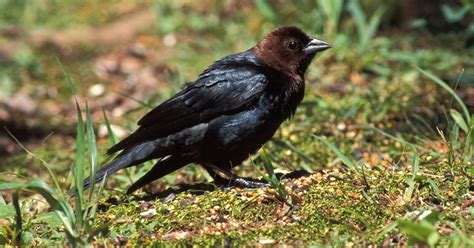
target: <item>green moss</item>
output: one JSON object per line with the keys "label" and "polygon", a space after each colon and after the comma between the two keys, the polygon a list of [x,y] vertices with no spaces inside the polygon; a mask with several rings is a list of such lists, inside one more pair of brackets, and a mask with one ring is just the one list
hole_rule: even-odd
{"label": "green moss", "polygon": [[[120,173],[109,179],[95,225],[110,223],[106,231],[99,233],[95,245],[134,244],[213,246],[271,244],[354,246],[381,245],[406,245],[416,237],[418,242],[427,242],[432,230],[439,236],[438,246],[473,245],[474,226],[472,201],[473,189],[472,177],[465,171],[473,166],[469,154],[460,143],[453,145],[451,141],[464,142],[464,133],[456,137],[446,113],[452,106],[451,97],[435,85],[425,80],[412,64],[428,69],[450,82],[456,82],[460,69],[469,66],[474,56],[471,50],[460,50],[463,35],[440,37],[427,34],[398,33],[375,37],[366,53],[361,55],[354,50],[357,40],[349,33],[345,33],[353,23],[349,15],[333,39],[334,46],[312,63],[307,74],[305,98],[293,119],[284,123],[271,142],[264,145],[277,169],[290,171],[303,168],[314,172],[311,177],[285,181],[295,200],[295,206],[291,207],[280,201],[273,190],[189,190],[169,196],[156,197],[142,192],[134,196],[120,194],[152,164]],[[161,48],[164,35],[173,34],[179,42],[160,57],[159,66],[171,71],[163,76],[165,80],[175,83],[172,88],[192,79],[214,59],[249,47],[274,25],[293,23],[324,39],[325,23],[316,1],[299,1],[298,8],[312,10],[296,15],[297,6],[276,1],[273,10],[282,22],[263,20],[257,7],[245,3],[237,14],[230,10],[239,9],[231,4],[205,4],[189,1],[178,4],[173,1],[163,1],[154,6],[140,0],[111,6],[111,2],[73,1],[65,9],[62,2],[50,1],[52,6],[30,5],[38,16],[18,15],[28,8],[21,4],[0,15],[0,23],[14,22],[28,30],[40,24],[51,28],[64,28],[70,25],[97,25],[107,23],[119,16],[119,5],[126,9],[154,8],[159,16],[155,30],[149,30],[144,40],[154,44],[150,49]],[[47,85],[58,90],[58,103],[71,104],[69,90],[50,50],[26,47],[26,52],[0,71],[0,75],[19,85],[0,86],[13,91],[23,83],[33,93],[36,85]],[[63,228],[42,198],[26,193],[22,199],[25,240],[30,244],[46,246],[65,243]],[[46,162],[60,178],[60,183],[65,189],[70,186],[70,170],[73,158],[74,140],[54,135],[32,151]],[[80,97],[85,95],[89,85],[102,81],[93,72],[93,60],[104,51],[88,47],[62,61],[74,77]],[[28,155],[21,154],[0,162],[0,181],[23,180],[22,177],[49,179],[39,162]],[[189,166],[160,180],[147,191],[177,187],[182,183],[206,182],[206,171]],[[316,139],[315,135],[329,140],[356,164],[359,174],[349,171],[329,148]],[[414,189],[411,198],[404,197],[412,171],[413,150],[406,143],[411,142],[420,154],[420,168],[414,179]],[[0,243],[14,244],[9,238],[15,221],[12,215],[0,220]],[[235,171],[241,175],[256,177],[255,168],[247,161]],[[129,127],[147,108],[137,108],[120,121],[130,118]],[[53,121],[59,126],[68,126],[70,121],[59,115]],[[159,92],[151,99],[159,103],[170,92]],[[259,167],[264,160],[257,154],[252,159]],[[147,218],[140,216],[153,208],[157,213]],[[423,218],[434,212],[440,215],[427,221]],[[410,228],[396,227],[400,220]],[[105,141],[101,140],[100,149],[106,150]],[[77,10],[78,15],[68,15],[71,9]],[[9,192],[1,192],[9,203]],[[22,176],[15,180],[11,173]],[[436,128],[442,129],[443,137]]]}
{"label": "green moss", "polygon": [[[462,206],[462,198],[452,197],[450,192],[460,194],[468,189],[458,182],[444,183],[438,194],[442,203],[433,204],[433,190],[428,186],[419,184],[411,201],[403,202],[403,196],[408,173],[383,171],[375,167],[366,169],[366,176],[369,180],[370,189],[366,190],[360,178],[350,173],[337,170],[326,173],[317,173],[310,177],[287,182],[287,186],[301,181],[304,186],[294,191],[299,191],[300,200],[293,211],[288,211],[289,207],[276,199],[273,190],[236,190],[224,191],[220,190],[208,192],[198,195],[188,192],[179,193],[172,201],[164,203],[162,199],[153,199],[146,203],[124,196],[117,200],[121,204],[109,206],[107,210],[99,215],[103,220],[116,218],[109,231],[125,238],[129,243],[156,244],[180,244],[211,245],[229,243],[233,245],[252,244],[259,242],[271,242],[287,244],[327,244],[339,239],[359,245],[383,242],[389,235],[379,236],[385,227],[399,219],[408,216],[415,209],[429,209],[446,208],[441,212],[443,219],[436,226],[442,226],[460,216],[452,206]],[[147,209],[140,209],[140,204],[156,209],[157,214],[147,220],[139,214]],[[442,168],[437,171],[430,171],[433,181],[439,184],[446,180]]]}

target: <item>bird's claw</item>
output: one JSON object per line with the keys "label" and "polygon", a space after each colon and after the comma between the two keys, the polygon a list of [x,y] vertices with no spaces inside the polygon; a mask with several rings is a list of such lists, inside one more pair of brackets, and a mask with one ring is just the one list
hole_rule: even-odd
{"label": "bird's claw", "polygon": [[262,181],[254,179],[245,178],[239,177],[232,177],[231,179],[217,178],[214,179],[214,183],[223,189],[232,189],[237,187],[242,188],[268,188],[272,186],[269,183]]}
{"label": "bird's claw", "polygon": [[272,186],[269,183],[256,180],[247,179],[238,177],[238,178],[233,179],[233,180],[237,185],[242,187],[245,188],[268,188]]}

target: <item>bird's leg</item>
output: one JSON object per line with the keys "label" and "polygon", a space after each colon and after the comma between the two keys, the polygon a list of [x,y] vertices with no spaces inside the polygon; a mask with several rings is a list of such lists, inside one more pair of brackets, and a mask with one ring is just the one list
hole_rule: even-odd
{"label": "bird's leg", "polygon": [[[240,177],[230,172],[230,170],[225,170],[221,168],[211,165],[203,166],[213,178],[216,185],[220,185],[225,187],[229,187],[236,186],[244,188],[267,188],[272,186],[264,181],[256,179]],[[228,178],[225,178],[219,174],[222,174]]]}
{"label": "bird's leg", "polygon": [[[230,180],[227,179],[221,176],[219,172],[224,173],[219,170],[218,170],[213,167],[206,165],[207,166],[203,166],[212,178],[213,178],[214,184],[222,186],[231,186],[230,184]],[[225,172],[224,175],[226,175]]]}
{"label": "bird's leg", "polygon": [[240,177],[232,174],[232,176],[230,179],[230,181],[232,181],[239,186],[246,188],[268,188],[272,186],[267,182],[261,181],[261,180],[246,178]]}

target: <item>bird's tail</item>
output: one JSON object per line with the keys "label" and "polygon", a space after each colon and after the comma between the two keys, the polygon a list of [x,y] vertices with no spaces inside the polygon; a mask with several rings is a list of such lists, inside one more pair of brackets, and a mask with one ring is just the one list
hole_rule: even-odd
{"label": "bird's tail", "polygon": [[120,157],[117,157],[112,161],[108,164],[99,169],[96,173],[95,178],[91,179],[91,177],[85,178],[83,186],[84,190],[90,187],[91,183],[92,179],[95,183],[97,183],[101,182],[104,178],[104,177],[107,178],[111,175],[115,174],[120,169],[128,167],[133,166],[128,164],[129,161],[125,160]]}
{"label": "bird's tail", "polygon": [[[104,179],[116,173],[120,169],[129,167],[137,165],[151,159],[156,158],[155,156],[160,154],[155,154],[153,149],[149,149],[155,147],[147,147],[145,142],[145,144],[139,145],[131,149],[125,150],[121,153],[109,163],[101,168],[96,172],[95,178],[86,178],[83,185],[84,191],[90,187],[92,180],[96,183],[100,182]],[[75,187],[68,192],[69,195],[73,195],[77,190]]]}
{"label": "bird's tail", "polygon": [[179,169],[188,164],[188,161],[179,157],[172,155],[158,161],[154,166],[154,167],[138,180],[128,189],[126,193],[130,194],[147,184]]}

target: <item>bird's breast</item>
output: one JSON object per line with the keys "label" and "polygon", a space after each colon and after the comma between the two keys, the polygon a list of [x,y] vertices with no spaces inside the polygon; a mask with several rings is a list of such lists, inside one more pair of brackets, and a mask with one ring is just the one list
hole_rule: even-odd
{"label": "bird's breast", "polygon": [[[251,154],[255,153],[264,143],[271,139],[284,120],[288,119],[293,114],[302,98],[304,92],[278,91],[268,90],[260,97],[254,106],[240,112],[220,116],[210,122],[204,140],[203,144],[205,144],[203,161],[214,163],[229,163],[234,165],[238,164],[244,160]],[[213,161],[206,161],[212,158]]]}
{"label": "bird's breast", "polygon": [[206,134],[204,151],[205,157],[212,158],[216,160],[225,162],[230,161],[235,164],[239,163],[251,154],[256,152],[261,146],[273,136],[275,132],[284,120],[282,115],[267,107],[255,107],[255,108],[230,115],[221,116],[210,123]]}
{"label": "bird's breast", "polygon": [[304,83],[299,84],[293,83],[288,83],[281,87],[276,89],[270,92],[267,97],[263,98],[263,105],[267,105],[270,110],[280,113],[283,117],[285,119],[289,118],[294,115],[297,107],[303,99],[304,93]]}

